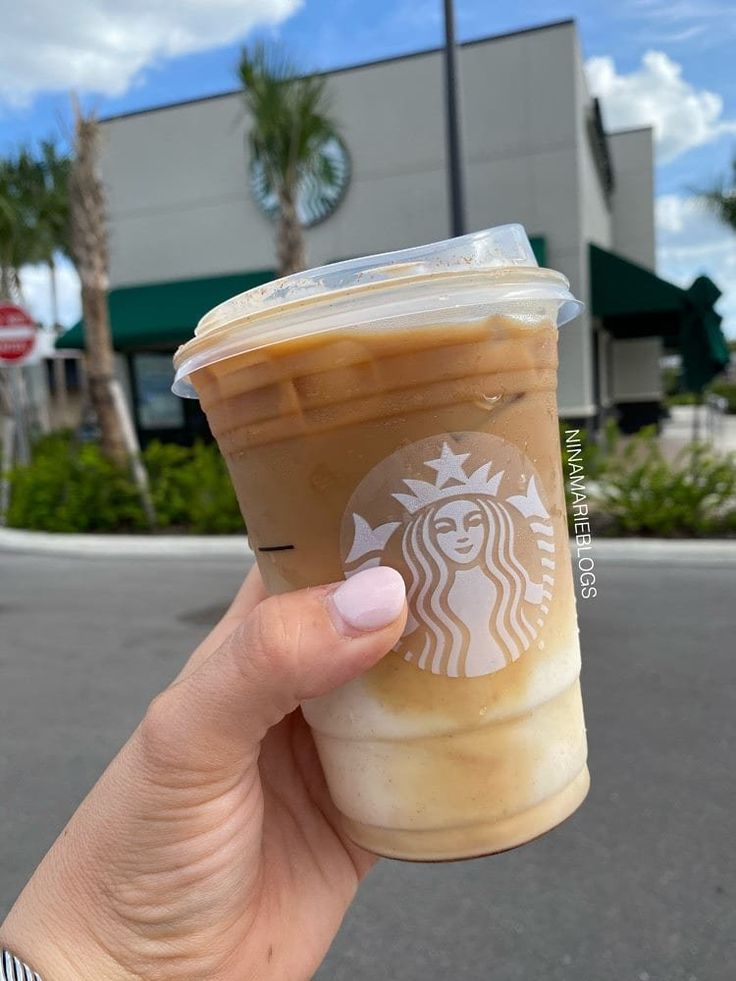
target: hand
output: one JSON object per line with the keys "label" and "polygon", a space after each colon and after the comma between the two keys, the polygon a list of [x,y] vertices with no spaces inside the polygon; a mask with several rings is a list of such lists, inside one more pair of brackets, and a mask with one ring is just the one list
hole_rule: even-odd
{"label": "hand", "polygon": [[249,575],[228,613],[196,651],[174,683],[153,701],[144,719],[71,820],[22,893],[0,932],[0,940],[48,981],[131,981],[167,981],[273,979],[292,981],[311,978],[327,950],[356,891],[375,859],[345,838],[325,784],[311,735],[298,706],[302,700],[328,692],[374,665],[399,640],[406,618],[403,581],[392,569],[369,569],[344,583],[267,599],[258,573]]}

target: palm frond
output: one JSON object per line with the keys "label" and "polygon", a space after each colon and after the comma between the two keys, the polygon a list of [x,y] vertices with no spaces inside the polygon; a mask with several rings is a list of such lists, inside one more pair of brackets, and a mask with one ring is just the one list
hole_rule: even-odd
{"label": "palm frond", "polygon": [[68,182],[69,162],[67,157],[58,151],[53,140],[44,140],[35,148],[21,146],[0,161],[0,252],[4,266],[18,270],[24,264],[41,261],[50,262],[57,251],[66,252],[68,239]]}
{"label": "palm frond", "polygon": [[[339,128],[332,114],[332,107],[325,77],[298,74],[293,64],[280,47],[259,44],[243,51],[238,68],[238,75],[244,89],[244,101],[250,116],[249,144],[251,157],[251,179],[263,201],[263,195],[277,200],[284,196],[295,201],[306,192],[306,182],[310,184],[309,193],[313,199],[325,202],[336,185],[336,170],[325,163],[325,147],[339,138]],[[319,181],[324,185],[320,191],[315,189]]]}
{"label": "palm frond", "polygon": [[700,196],[707,207],[723,222],[736,231],[736,155],[732,163],[732,172],[730,178],[719,182],[710,188],[701,192]]}

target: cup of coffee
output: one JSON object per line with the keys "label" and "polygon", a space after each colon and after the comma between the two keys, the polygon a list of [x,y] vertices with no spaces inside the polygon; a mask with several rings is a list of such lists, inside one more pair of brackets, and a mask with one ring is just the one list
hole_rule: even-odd
{"label": "cup of coffee", "polygon": [[333,581],[382,563],[400,571],[407,585],[409,617],[402,640],[376,667],[338,690],[304,705],[331,792],[351,840],[380,855],[415,860],[458,859],[497,852],[525,843],[559,824],[579,806],[588,790],[587,751],[579,680],[580,653],[562,477],[556,398],[557,328],[580,310],[562,275],[538,266],[522,226],[509,225],[441,243],[324,267],[258,287],[211,310],[176,356],[175,392],[199,398],[228,466],[265,584],[272,594]]}

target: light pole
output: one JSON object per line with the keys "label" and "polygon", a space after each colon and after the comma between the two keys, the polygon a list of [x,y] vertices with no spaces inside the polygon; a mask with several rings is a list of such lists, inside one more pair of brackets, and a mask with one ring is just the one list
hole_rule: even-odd
{"label": "light pole", "polygon": [[451,235],[456,236],[465,234],[465,203],[460,124],[457,88],[456,46],[453,0],[444,0],[445,34],[445,50],[444,55],[447,140],[447,156]]}

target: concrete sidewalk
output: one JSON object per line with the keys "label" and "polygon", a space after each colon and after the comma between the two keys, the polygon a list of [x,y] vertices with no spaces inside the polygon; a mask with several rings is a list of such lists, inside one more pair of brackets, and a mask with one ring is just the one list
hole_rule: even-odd
{"label": "concrete sidewalk", "polygon": [[52,533],[0,528],[0,552],[14,552],[24,554],[44,554],[74,557],[112,557],[199,558],[209,556],[220,558],[237,557],[248,559],[254,557],[246,536],[122,535]]}
{"label": "concrete sidewalk", "polygon": [[[197,558],[232,558],[253,559],[253,552],[245,536],[108,535],[86,534],[57,534],[0,528],[0,552],[34,555],[53,555],[71,557],[128,558],[140,557],[168,559]],[[736,540],[676,540],[631,538],[613,539],[594,539],[592,557],[614,562],[660,561],[726,563],[736,563]]]}
{"label": "concrete sidewalk", "polygon": [[722,454],[736,452],[736,415],[710,415],[705,407],[683,406],[673,406],[670,410],[670,418],[664,422],[660,439],[662,448],[668,459],[672,458],[692,440],[694,431],[694,418],[696,411],[700,413],[699,426],[699,437],[702,441],[710,443],[714,450]]}

